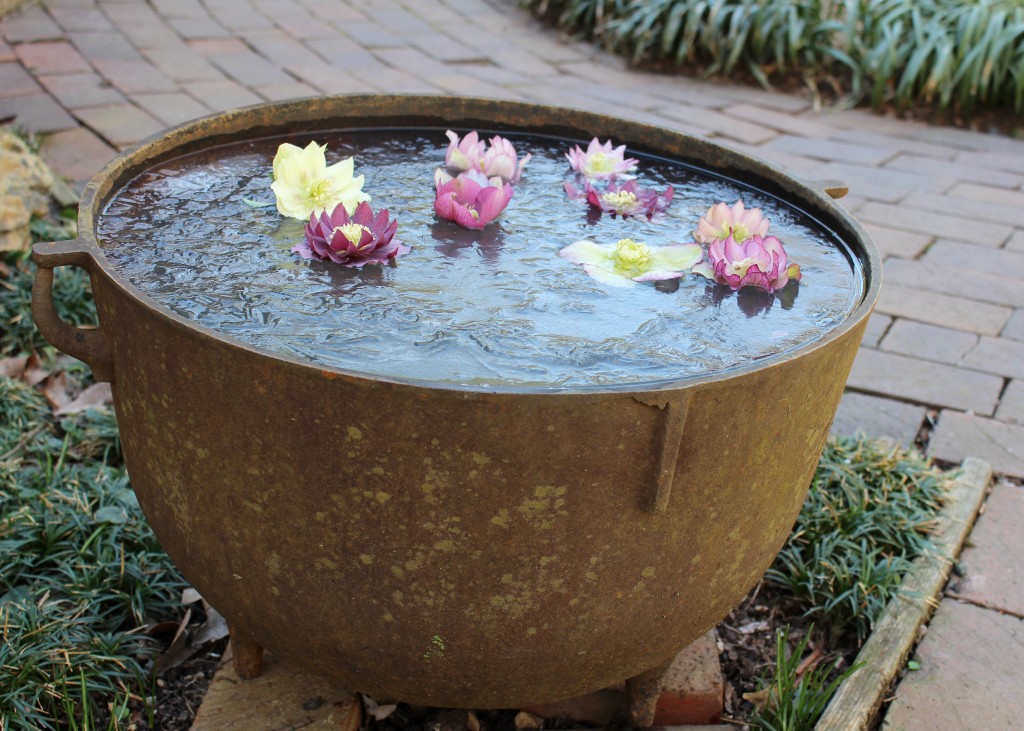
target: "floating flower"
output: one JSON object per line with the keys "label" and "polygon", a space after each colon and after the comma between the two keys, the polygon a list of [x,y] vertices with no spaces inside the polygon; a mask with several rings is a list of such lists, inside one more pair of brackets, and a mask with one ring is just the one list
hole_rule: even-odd
{"label": "floating flower", "polygon": [[798,264],[789,264],[787,255],[779,239],[773,236],[764,237],[755,234],[743,243],[739,243],[731,236],[723,240],[719,239],[712,242],[709,248],[709,262],[703,262],[692,270],[696,273],[737,290],[743,287],[755,287],[768,292],[775,292],[785,287],[790,280],[799,281],[801,274]]}
{"label": "floating flower", "polygon": [[708,244],[716,240],[725,240],[731,236],[736,243],[741,243],[753,235],[766,236],[769,226],[769,220],[763,216],[760,209],[745,209],[743,201],[737,201],[731,208],[723,202],[713,205],[700,220],[694,235],[698,242]]}
{"label": "floating flower", "polygon": [[649,218],[657,212],[665,210],[671,202],[674,192],[673,186],[669,186],[661,193],[648,189],[640,188],[635,181],[628,181],[621,185],[610,184],[603,191],[593,187],[588,180],[582,192],[569,182],[565,182],[565,189],[570,198],[577,199],[585,196],[591,205],[604,211],[624,217],[645,215]]}
{"label": "floating flower", "polygon": [[680,278],[702,260],[702,248],[696,243],[670,245],[654,247],[627,238],[610,245],[601,245],[589,240],[578,241],[560,250],[558,255],[573,263],[581,264],[588,275],[604,283],[615,286],[631,286],[634,282],[655,281]]}
{"label": "floating flower", "polygon": [[513,188],[499,177],[487,178],[480,172],[472,169],[453,178],[439,169],[435,175],[436,196],[434,204],[435,213],[441,218],[453,221],[465,228],[480,229],[496,218],[505,208],[513,196]]}
{"label": "floating flower", "polygon": [[506,183],[518,181],[525,166],[533,155],[528,154],[520,161],[511,142],[500,136],[491,137],[489,146],[480,140],[477,132],[473,131],[464,136],[461,140],[455,132],[448,130],[446,134],[450,141],[446,156],[446,165],[449,170],[457,173],[472,170],[480,172],[488,178],[499,177]]}
{"label": "floating flower", "polygon": [[639,160],[632,158],[625,158],[625,144],[613,149],[611,139],[602,145],[596,136],[589,144],[585,153],[577,144],[566,155],[572,169],[589,180],[608,179],[619,177],[626,179],[631,178],[627,173],[636,168]]}
{"label": "floating flower", "polygon": [[409,252],[410,248],[394,237],[397,227],[397,221],[389,221],[389,209],[381,209],[375,216],[368,202],[360,202],[351,217],[342,203],[338,204],[329,215],[325,210],[318,216],[314,212],[305,227],[305,239],[291,250],[306,259],[330,260],[347,266],[361,267],[367,264],[379,264]]}
{"label": "floating flower", "polygon": [[327,167],[325,155],[326,146],[311,142],[304,149],[288,143],[281,144],[273,161],[273,182],[271,187],[276,197],[278,211],[283,215],[299,219],[304,219],[343,203],[350,214],[360,202],[369,201],[371,197],[362,191],[364,176],[353,177],[354,162],[352,157]]}

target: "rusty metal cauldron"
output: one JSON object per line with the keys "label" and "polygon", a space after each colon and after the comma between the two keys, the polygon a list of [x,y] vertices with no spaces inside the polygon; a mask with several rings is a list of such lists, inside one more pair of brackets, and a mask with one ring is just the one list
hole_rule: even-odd
{"label": "rusty metal cauldron", "polygon": [[[263,105],[201,119],[143,142],[110,162],[85,188],[79,212],[79,240],[36,245],[33,311],[39,329],[56,347],[91,364],[97,380],[110,380],[128,468],[142,508],[166,550],[187,578],[232,624],[236,651],[251,675],[261,646],[375,697],[453,707],[514,707],[572,697],[642,673],[665,662],[720,620],[761,576],[786,539],[806,493],[880,284],[880,259],[866,233],[826,195],[762,162],[708,141],[625,120],[557,108],[468,98],[350,95]],[[661,154],[745,181],[800,207],[839,234],[860,258],[867,278],[865,296],[847,320],[823,337],[790,353],[719,374],[652,386],[598,387],[560,393],[523,387],[488,391],[359,375],[263,351],[186,320],[144,295],[112,269],[95,234],[96,217],[121,185],[163,160],[223,143],[278,134],[361,127],[477,128],[539,132],[574,138],[611,137],[633,150]],[[98,329],[75,328],[58,319],[51,298],[52,268],[79,265],[90,273],[98,311]]]}

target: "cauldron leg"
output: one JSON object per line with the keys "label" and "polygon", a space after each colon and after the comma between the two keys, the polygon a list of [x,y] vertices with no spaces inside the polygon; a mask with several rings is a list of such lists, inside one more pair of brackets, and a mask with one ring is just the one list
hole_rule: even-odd
{"label": "cauldron leg", "polygon": [[255,642],[238,631],[236,627],[229,626],[233,665],[236,674],[243,680],[250,680],[259,677],[262,672],[263,648]]}
{"label": "cauldron leg", "polygon": [[626,680],[627,700],[627,720],[632,728],[649,728],[653,725],[658,698],[661,694],[664,676],[672,664],[671,660],[661,665],[631,678]]}

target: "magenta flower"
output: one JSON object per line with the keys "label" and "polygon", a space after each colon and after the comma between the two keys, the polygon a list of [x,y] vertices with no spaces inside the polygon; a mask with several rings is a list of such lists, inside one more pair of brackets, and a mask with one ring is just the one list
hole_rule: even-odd
{"label": "magenta flower", "polygon": [[632,180],[619,185],[611,183],[603,190],[599,190],[586,181],[584,191],[579,190],[570,182],[565,182],[565,189],[570,198],[577,199],[585,196],[590,205],[612,214],[625,217],[645,215],[650,219],[655,213],[663,211],[669,206],[675,191],[671,185],[660,193],[650,189],[641,188]]}
{"label": "magenta flower", "polygon": [[617,177],[628,179],[632,177],[626,173],[636,168],[639,160],[632,158],[625,158],[625,144],[613,149],[611,139],[602,145],[596,136],[590,142],[585,153],[578,145],[565,154],[573,170],[582,175],[588,180],[613,179]]}
{"label": "magenta flower", "polygon": [[394,237],[397,227],[397,221],[389,221],[389,209],[381,209],[375,216],[368,202],[360,202],[350,217],[343,204],[338,204],[329,215],[325,209],[319,216],[314,212],[305,227],[305,239],[291,250],[306,259],[330,260],[336,263],[354,267],[361,267],[367,264],[379,264],[409,252],[410,248]]}
{"label": "magenta flower", "polygon": [[755,234],[743,243],[738,243],[731,235],[725,239],[716,239],[709,246],[709,261],[700,263],[692,271],[736,290],[747,286],[759,288],[767,292],[775,292],[785,287],[790,280],[799,281],[801,274],[798,264],[789,264],[787,255],[779,239],[773,236],[764,237]]}
{"label": "magenta flower", "polygon": [[449,171],[457,173],[471,170],[478,171],[488,178],[500,177],[504,183],[518,182],[525,166],[533,155],[528,154],[520,161],[514,147],[510,141],[500,136],[491,137],[489,146],[479,140],[478,132],[472,131],[460,140],[455,132],[448,130],[446,134],[450,141],[446,156],[446,165]]}
{"label": "magenta flower", "polygon": [[441,218],[453,221],[464,228],[473,229],[481,229],[497,217],[505,208],[513,196],[513,188],[499,177],[494,177],[489,180],[480,172],[472,169],[453,178],[439,169],[435,175],[436,196],[434,204],[435,213]]}
{"label": "magenta flower", "polygon": [[743,201],[738,201],[730,207],[723,202],[718,203],[711,207],[705,216],[701,218],[694,234],[698,242],[708,244],[716,240],[725,240],[731,236],[736,243],[741,243],[753,235],[766,236],[769,226],[769,220],[763,216],[760,209],[745,209]]}

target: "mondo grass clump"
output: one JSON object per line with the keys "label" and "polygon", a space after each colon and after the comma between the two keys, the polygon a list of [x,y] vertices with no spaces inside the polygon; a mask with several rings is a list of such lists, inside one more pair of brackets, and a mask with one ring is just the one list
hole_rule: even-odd
{"label": "mondo grass clump", "polygon": [[860,645],[889,600],[898,592],[901,581],[915,559],[930,549],[930,537],[947,488],[946,476],[917,453],[897,448],[888,443],[861,438],[831,438],[826,446],[808,494],[790,538],[766,575],[767,580],[781,587],[805,607],[804,615],[837,636],[849,632]]}
{"label": "mondo grass clump", "polygon": [[900,108],[926,106],[967,115],[985,109],[1024,111],[1024,0],[773,0],[521,0],[522,4],[566,30],[600,42],[634,61],[699,68],[708,75],[746,71],[767,87],[771,81],[795,77],[815,87],[833,89],[855,101],[868,100],[872,105],[892,104]]}

